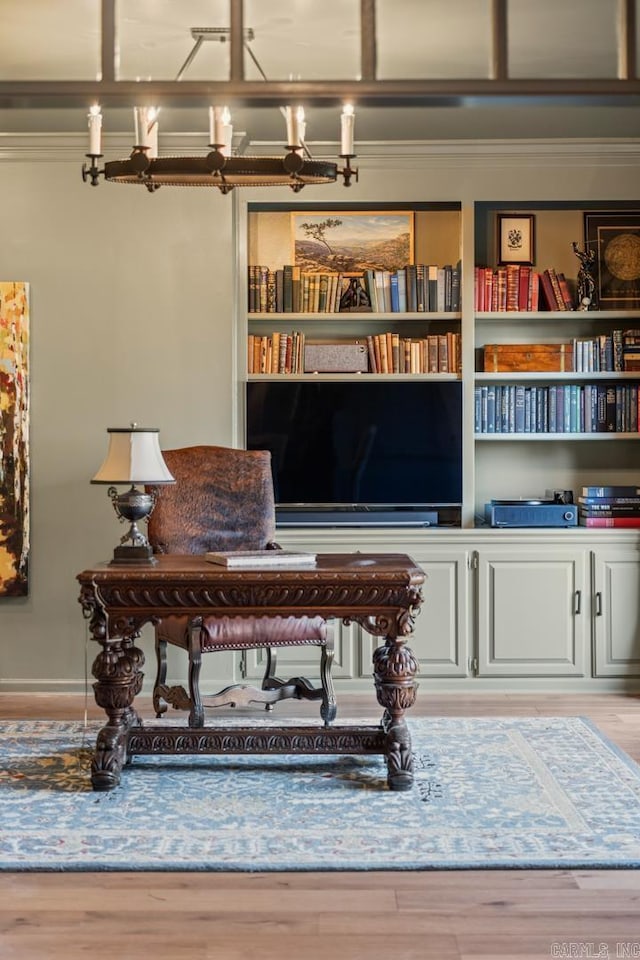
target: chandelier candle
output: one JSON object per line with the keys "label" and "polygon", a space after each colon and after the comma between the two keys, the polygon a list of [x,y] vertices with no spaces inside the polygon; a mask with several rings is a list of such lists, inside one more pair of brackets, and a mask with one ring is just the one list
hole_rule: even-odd
{"label": "chandelier candle", "polygon": [[210,145],[218,147],[224,156],[231,156],[232,137],[233,129],[229,109],[226,107],[209,107],[209,114],[210,138]]}
{"label": "chandelier candle", "polygon": [[151,144],[150,141],[150,108],[146,107],[134,107],[135,138],[136,142],[135,146],[149,148]]}
{"label": "chandelier candle", "polygon": [[101,156],[101,135],[102,117],[99,105],[91,105],[88,117],[89,139],[89,155],[94,156]]}
{"label": "chandelier candle", "polygon": [[301,107],[295,108],[287,105],[286,110],[287,142],[288,147],[298,150],[301,146],[301,121],[304,121],[304,112]]}
{"label": "chandelier candle", "polygon": [[343,113],[341,115],[341,156],[354,156],[354,123],[355,121],[354,108],[352,104],[345,104]]}

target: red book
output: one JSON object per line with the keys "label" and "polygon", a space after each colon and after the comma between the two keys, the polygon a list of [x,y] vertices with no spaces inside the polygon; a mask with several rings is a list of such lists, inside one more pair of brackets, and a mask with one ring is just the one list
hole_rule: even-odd
{"label": "red book", "polygon": [[519,269],[518,300],[518,311],[526,311],[531,309],[530,304],[530,296],[531,276],[532,270],[531,266],[525,265],[521,265]]}
{"label": "red book", "polygon": [[548,310],[555,311],[559,310],[549,275],[548,271],[544,271],[539,274],[539,279],[541,298],[542,303]]}
{"label": "red book", "polygon": [[584,517],[580,518],[580,525],[593,528],[640,528],[640,516],[636,517]]}

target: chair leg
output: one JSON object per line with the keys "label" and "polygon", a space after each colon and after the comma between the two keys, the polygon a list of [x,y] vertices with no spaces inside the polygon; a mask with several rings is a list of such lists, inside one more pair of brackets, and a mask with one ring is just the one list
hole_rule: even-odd
{"label": "chair leg", "polygon": [[321,673],[322,699],[320,712],[325,726],[329,727],[337,715],[337,704],[333,685],[332,672],[332,667],[334,656],[334,646],[332,633],[330,632],[326,644],[322,646],[320,667]]}
{"label": "chair leg", "polygon": [[[268,647],[266,650],[266,662],[264,675],[262,680],[261,689],[265,691],[277,689],[282,685],[282,681],[276,677],[277,665],[277,648]],[[273,703],[265,703],[265,710],[270,713],[273,709]]]}
{"label": "chair leg", "polygon": [[156,629],[155,642],[155,647],[157,667],[157,671],[155,683],[153,691],[153,705],[155,712],[156,718],[160,718],[168,709],[168,704],[161,695],[160,690],[166,685],[167,669],[167,642],[161,638]]}
{"label": "chair leg", "polygon": [[190,727],[203,727],[205,715],[199,687],[199,678],[202,661],[201,642],[201,620],[190,621],[189,628],[189,664],[188,681],[191,704],[188,723]]}

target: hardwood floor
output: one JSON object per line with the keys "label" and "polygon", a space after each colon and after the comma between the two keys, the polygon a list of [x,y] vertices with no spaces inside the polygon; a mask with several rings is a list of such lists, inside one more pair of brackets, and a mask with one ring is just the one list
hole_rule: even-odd
{"label": "hardwood floor", "polygon": [[[200,960],[425,960],[529,960],[554,957],[640,958],[640,870],[493,871],[210,874],[186,873],[0,874],[0,960],[79,960],[85,958]],[[615,742],[640,763],[640,703],[637,696],[618,694],[593,695],[465,694],[421,695],[412,715],[456,716],[580,715],[589,717]],[[82,718],[86,707],[89,716],[101,718],[102,712],[84,698],[65,696],[1,695],[0,718]],[[341,696],[341,716],[372,716],[371,697]],[[305,715],[310,704],[280,704],[283,713]],[[148,701],[138,707],[144,716],[151,716]]]}

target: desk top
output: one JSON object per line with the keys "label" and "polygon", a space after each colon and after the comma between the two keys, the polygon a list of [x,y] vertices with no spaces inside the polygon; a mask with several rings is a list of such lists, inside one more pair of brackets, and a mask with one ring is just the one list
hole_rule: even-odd
{"label": "desk top", "polygon": [[424,582],[426,574],[408,555],[388,553],[347,553],[342,554],[318,554],[316,565],[289,563],[282,565],[229,568],[206,561],[203,556],[170,554],[157,556],[157,564],[123,564],[103,562],[78,574],[77,578],[81,583],[94,582],[184,581],[195,580],[210,584],[220,581],[228,586],[229,582],[276,581],[294,579],[332,581],[345,578],[348,582],[399,579],[404,583],[418,586]]}

